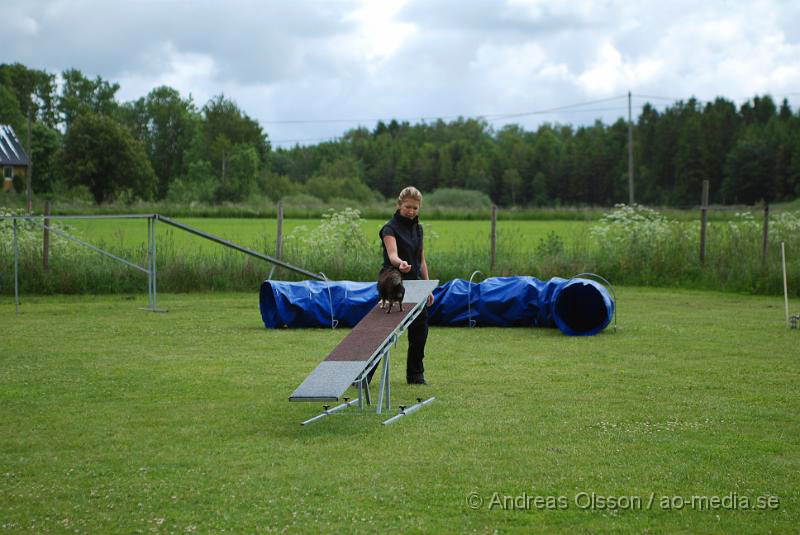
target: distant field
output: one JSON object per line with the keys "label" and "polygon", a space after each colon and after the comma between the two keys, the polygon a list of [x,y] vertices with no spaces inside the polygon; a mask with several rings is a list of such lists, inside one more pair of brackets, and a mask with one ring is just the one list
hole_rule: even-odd
{"label": "distant field", "polygon": [[[273,254],[277,228],[276,219],[214,218],[180,218],[180,222],[251,248]],[[101,243],[115,247],[133,248],[146,243],[147,227],[145,220],[93,220],[69,220],[69,224],[78,230],[79,234],[95,245]],[[487,247],[490,242],[490,222],[471,220],[438,220],[426,222],[423,219],[428,249],[452,250],[466,243],[485,242]],[[502,220],[497,223],[498,238],[514,235],[533,250],[542,238],[553,232],[567,243],[571,243],[585,234],[592,223],[585,221],[514,221]],[[158,223],[158,239],[161,244],[171,241],[178,250],[220,250],[218,245],[163,223]],[[284,224],[284,236],[288,235],[299,226],[305,226],[309,229],[319,225],[320,219],[285,219]],[[367,237],[377,239],[377,234],[385,220],[370,219],[363,221],[362,227]]]}

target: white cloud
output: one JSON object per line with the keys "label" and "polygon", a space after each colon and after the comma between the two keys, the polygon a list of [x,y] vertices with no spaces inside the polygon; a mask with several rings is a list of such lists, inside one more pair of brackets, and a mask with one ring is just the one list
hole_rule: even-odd
{"label": "white cloud", "polygon": [[214,95],[209,89],[214,87],[218,76],[218,69],[213,57],[206,54],[178,51],[172,42],[166,42],[156,46],[149,47],[142,51],[141,62],[152,67],[146,71],[126,71],[121,74],[119,81],[121,87],[118,97],[123,100],[134,100],[159,86],[165,85],[176,89],[187,98],[190,93],[200,106]]}
{"label": "white cloud", "polygon": [[29,16],[12,17],[5,23],[11,28],[11,32],[18,32],[24,35],[31,36],[35,36],[39,31],[39,25],[35,19]]}
{"label": "white cloud", "polygon": [[[405,118],[523,112],[552,108],[599,99],[627,92],[702,99],[747,97],[767,92],[777,96],[797,91],[800,81],[800,3],[793,0],[709,1],[699,4],[691,0],[655,1],[592,0],[577,2],[542,0],[403,0],[281,1],[231,0],[227,2],[171,0],[126,2],[47,0],[5,0],[3,14],[9,14],[0,62],[17,62],[56,73],[71,67],[122,85],[119,98],[132,101],[159,85],[170,85],[202,106],[210,97],[223,92],[264,125],[272,138],[309,139],[339,134],[355,123],[275,124],[266,121],[294,119]],[[591,123],[599,113],[573,111],[564,114],[532,115],[520,119],[528,129],[543,121]],[[598,115],[609,122],[622,114],[612,110]]]}

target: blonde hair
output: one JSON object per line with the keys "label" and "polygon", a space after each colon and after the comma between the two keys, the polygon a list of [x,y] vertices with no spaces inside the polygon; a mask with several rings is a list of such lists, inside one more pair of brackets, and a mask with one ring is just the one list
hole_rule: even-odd
{"label": "blonde hair", "polygon": [[405,199],[411,198],[421,203],[422,201],[422,195],[420,191],[416,188],[412,186],[408,186],[403,189],[400,193],[397,200],[397,205],[400,206]]}

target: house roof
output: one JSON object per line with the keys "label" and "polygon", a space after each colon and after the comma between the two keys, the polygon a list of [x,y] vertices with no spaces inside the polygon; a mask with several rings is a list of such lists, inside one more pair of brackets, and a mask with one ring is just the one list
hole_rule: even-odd
{"label": "house roof", "polygon": [[6,125],[0,125],[0,165],[25,166],[29,165],[29,159],[12,128]]}

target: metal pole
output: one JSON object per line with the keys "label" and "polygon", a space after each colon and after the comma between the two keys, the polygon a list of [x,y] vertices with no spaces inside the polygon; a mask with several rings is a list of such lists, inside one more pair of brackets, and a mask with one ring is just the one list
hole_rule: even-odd
{"label": "metal pole", "polygon": [[14,259],[14,268],[15,290],[15,302],[16,314],[19,315],[19,294],[18,271],[18,250],[17,227],[17,221],[15,217],[13,220],[13,237]]}
{"label": "metal pole", "polygon": [[709,196],[709,180],[703,180],[702,186],[701,209],[701,222],[700,245],[700,263],[703,264],[705,259],[706,235],[708,202]]}
{"label": "metal pole", "polygon": [[[135,269],[145,272],[147,272],[147,270],[138,265],[128,261],[118,256],[75,238],[64,232],[52,227],[46,226],[47,229],[57,235],[74,242],[109,257],[121,262]],[[28,220],[33,224],[45,227],[44,223],[36,221],[33,218]]]}
{"label": "metal pole", "polygon": [[768,229],[769,225],[769,204],[765,202],[764,209],[763,235],[762,254],[762,266],[765,270],[767,263],[768,245],[768,237],[769,233]]}
{"label": "metal pole", "polygon": [[153,310],[157,309],[157,241],[156,237],[157,231],[157,217],[153,217],[152,221],[153,221],[152,225],[153,229],[152,234],[153,245],[152,266],[152,281],[153,303]]}
{"label": "metal pole", "polygon": [[156,241],[156,223],[157,215],[153,215],[148,218],[147,263],[147,269],[145,270],[148,275],[148,306],[142,310],[157,312],[167,312],[167,310],[157,308],[157,290],[156,277],[157,273],[156,264],[156,254],[157,250]]}
{"label": "metal pole", "polygon": [[148,290],[148,308],[152,310],[154,307],[153,303],[152,280],[152,217],[147,219],[147,272],[148,278],[147,277]]}
{"label": "metal pole", "polygon": [[317,280],[326,280],[318,274],[310,272],[269,256],[247,248],[184,224],[180,223],[165,216],[157,215],[156,218],[163,222],[176,227],[239,251],[272,263],[284,268]]}
{"label": "metal pole", "polygon": [[490,272],[494,271],[496,263],[496,254],[497,236],[496,229],[497,213],[497,209],[496,205],[492,205],[491,232],[491,259]]}
{"label": "metal pole", "polygon": [[[277,226],[276,249],[276,257],[279,261],[282,257],[282,237],[283,215],[283,208],[282,201],[279,201],[277,207]],[[274,274],[277,266],[273,264],[269,275],[267,280],[271,280]]]}
{"label": "metal pole", "polygon": [[[44,221],[43,238],[43,267],[46,271],[49,266],[49,244],[50,240],[49,231],[49,219],[45,217]],[[50,214],[50,200],[45,201],[44,211],[44,215],[46,216]]]}
{"label": "metal pole", "polygon": [[785,246],[783,241],[781,245],[782,272],[783,272],[784,297],[785,303],[785,313],[786,325],[788,329],[790,326],[789,314],[788,295],[788,291],[786,271],[785,254]]}
{"label": "metal pole", "polygon": [[406,408],[401,408],[399,413],[393,417],[388,419],[382,423],[384,425],[388,425],[396,421],[405,416],[413,413],[422,408],[426,405],[432,403],[436,398],[432,397],[428,399],[423,401],[418,397],[418,403],[410,407]]}
{"label": "metal pole", "polygon": [[628,95],[628,172],[629,194],[629,205],[634,205],[634,175],[633,152],[632,114],[631,111],[631,93],[629,90]]}
{"label": "metal pole", "polygon": [[381,414],[384,400],[384,392],[386,395],[386,407],[388,410],[391,406],[390,401],[390,390],[389,392],[390,384],[389,372],[390,360],[390,350],[387,346],[383,358],[383,366],[379,392],[379,398],[377,408],[376,410],[377,414]]}
{"label": "metal pole", "polygon": [[32,175],[33,163],[32,156],[31,133],[32,128],[31,113],[31,105],[28,108],[28,122],[27,143],[28,157],[27,180],[27,214],[32,215]]}
{"label": "metal pole", "polygon": [[358,402],[360,406],[360,399],[352,400],[348,401],[348,398],[345,398],[345,403],[339,405],[333,408],[329,409],[325,408],[325,410],[320,414],[305,421],[300,424],[303,425],[307,425],[314,422],[319,420],[331,414],[338,412],[347,408]]}

